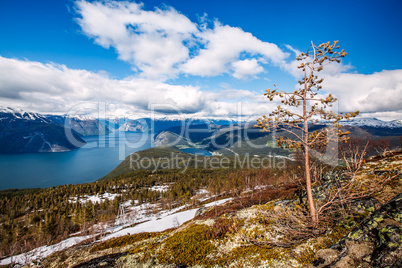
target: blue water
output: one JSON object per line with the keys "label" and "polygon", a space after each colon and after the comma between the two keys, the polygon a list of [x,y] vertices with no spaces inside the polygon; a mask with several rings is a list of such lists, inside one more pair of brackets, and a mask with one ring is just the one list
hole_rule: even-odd
{"label": "blue water", "polygon": [[85,137],[87,144],[80,148],[69,152],[39,153],[7,155],[0,155],[0,190],[14,188],[42,188],[65,184],[72,184],[92,182],[106,175],[125,159],[131,153],[152,147],[151,136],[147,134],[138,133],[116,132],[108,135]]}
{"label": "blue water", "polygon": [[186,153],[201,155],[206,156],[211,156],[212,154],[208,151],[200,149],[192,148],[185,148],[187,149],[182,149],[180,150]]}

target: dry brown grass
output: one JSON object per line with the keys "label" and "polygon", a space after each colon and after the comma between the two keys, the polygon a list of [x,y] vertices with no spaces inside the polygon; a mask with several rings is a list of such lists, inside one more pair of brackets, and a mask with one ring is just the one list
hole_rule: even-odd
{"label": "dry brown grass", "polygon": [[256,191],[247,195],[235,198],[230,204],[228,204],[217,206],[212,209],[207,211],[201,215],[198,216],[194,219],[199,220],[203,220],[211,218],[216,218],[222,215],[231,213],[236,212],[242,209],[250,207],[254,205],[264,204],[270,201],[277,199],[288,199],[293,198],[295,194],[301,187],[300,183],[294,182],[288,182],[287,184],[283,183],[282,185],[277,188],[273,189],[264,189]]}

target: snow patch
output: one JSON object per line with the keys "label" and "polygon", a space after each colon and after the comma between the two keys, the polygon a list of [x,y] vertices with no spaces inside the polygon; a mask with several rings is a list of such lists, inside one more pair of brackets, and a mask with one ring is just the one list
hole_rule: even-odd
{"label": "snow patch", "polygon": [[[102,241],[117,237],[144,232],[159,232],[178,227],[185,222],[191,220],[195,217],[196,213],[199,208],[183,211],[179,211],[186,208],[186,206],[181,206],[171,210],[162,211],[156,214],[152,211],[159,205],[155,204],[147,203],[127,208],[128,212],[126,216],[131,217],[131,221],[123,226],[116,226],[108,227],[103,223],[91,227],[95,230],[101,231],[101,233],[110,233],[102,239]],[[69,248],[89,239],[93,239],[94,235],[71,237],[56,244],[43,246],[26,253],[10,257],[0,260],[0,265],[18,264],[22,265],[27,264],[33,264],[34,261],[39,261],[56,252]],[[88,196],[81,198],[76,197],[76,200],[70,200],[70,202],[76,202],[99,201],[108,198],[114,198],[119,194],[113,194],[105,193],[104,195]],[[210,207],[223,204],[233,199],[231,197],[206,204],[202,207]],[[121,205],[130,206],[132,202],[128,201]],[[140,223],[133,227],[124,228],[136,223]],[[133,203],[137,205],[138,201]]]}
{"label": "snow patch", "polygon": [[[172,211],[165,213],[158,219],[154,219],[137,225],[133,227],[123,229],[107,236],[102,240],[107,240],[112,238],[144,232],[159,232],[164,231],[168,229],[177,227],[186,222],[194,218],[196,213],[199,208],[189,210],[170,214]],[[228,198],[206,204],[204,207],[210,207],[220,205],[232,200],[232,198]]]}
{"label": "snow patch", "polygon": [[93,203],[93,204],[98,203],[100,203],[99,204],[103,202],[107,199],[109,200],[113,200],[118,196],[121,194],[108,193],[106,192],[102,195],[98,195],[100,194],[94,195],[85,195],[82,197],[72,197],[68,200],[70,203],[74,203],[79,202],[82,204],[84,204],[88,202],[89,201]]}
{"label": "snow patch", "polygon": [[169,188],[169,186],[167,185],[163,185],[159,186],[153,186],[148,190],[162,192],[166,192]]}
{"label": "snow patch", "polygon": [[33,261],[45,258],[50,255],[54,253],[68,248],[78,244],[92,237],[89,234],[88,236],[74,237],[69,238],[58,243],[53,245],[40,247],[26,253],[10,257],[0,260],[0,265],[8,265],[12,263],[15,264],[22,264],[33,263]]}

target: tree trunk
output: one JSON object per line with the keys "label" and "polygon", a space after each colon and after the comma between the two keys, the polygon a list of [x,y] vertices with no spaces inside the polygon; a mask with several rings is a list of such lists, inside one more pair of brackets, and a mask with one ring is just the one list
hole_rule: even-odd
{"label": "tree trunk", "polygon": [[309,133],[308,125],[307,108],[307,89],[308,91],[306,77],[307,79],[306,71],[305,69],[305,82],[306,80],[304,87],[305,87],[303,97],[303,118],[304,128],[303,132],[304,136],[303,135],[304,143],[304,148],[305,152],[304,157],[305,170],[306,188],[307,192],[308,202],[310,213],[311,218],[314,226],[316,226],[318,222],[318,215],[317,215],[313,197],[312,193],[311,182],[311,177],[309,161],[309,145],[308,141]]}
{"label": "tree trunk", "polygon": [[313,197],[311,183],[311,178],[309,160],[309,149],[308,145],[305,145],[305,168],[306,188],[307,192],[308,202],[310,213],[311,218],[313,222],[314,226],[318,223],[318,215],[317,215]]}

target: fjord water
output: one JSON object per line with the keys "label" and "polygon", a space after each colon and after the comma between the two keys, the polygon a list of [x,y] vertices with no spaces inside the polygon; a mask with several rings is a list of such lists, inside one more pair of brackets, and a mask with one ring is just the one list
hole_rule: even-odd
{"label": "fjord water", "polygon": [[134,152],[150,148],[152,147],[151,135],[140,133],[116,132],[108,135],[84,137],[87,144],[80,148],[72,151],[62,152],[0,155],[0,190],[15,188],[42,188],[65,184],[75,184],[92,182],[106,175],[112,170],[130,154]]}
{"label": "fjord water", "polygon": [[208,151],[200,149],[194,148],[188,148],[184,149],[181,149],[181,151],[184,151],[182,152],[193,154],[205,156],[211,156],[212,154]]}

